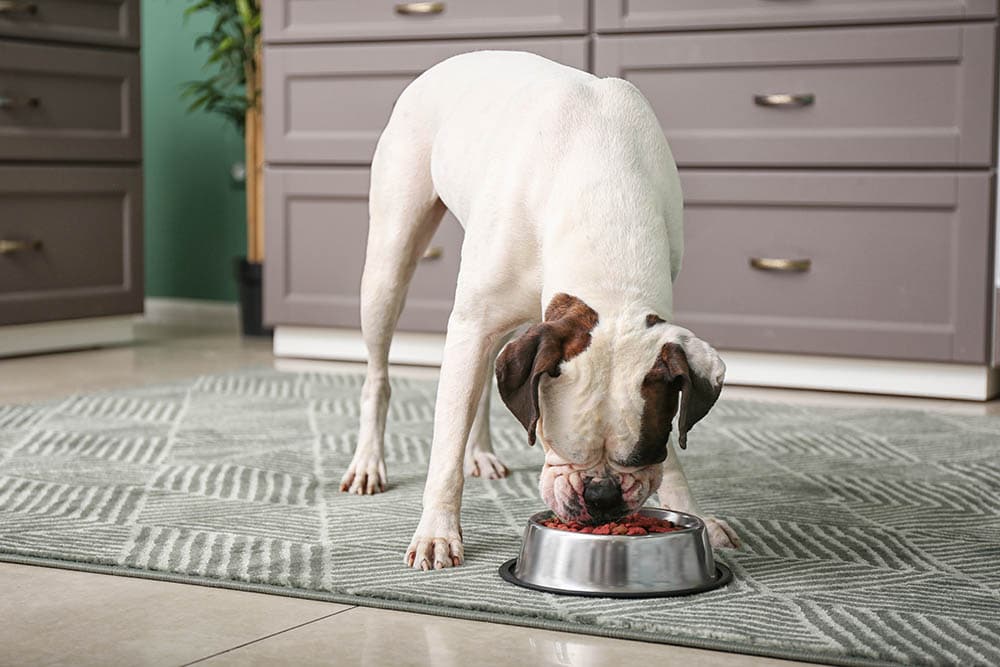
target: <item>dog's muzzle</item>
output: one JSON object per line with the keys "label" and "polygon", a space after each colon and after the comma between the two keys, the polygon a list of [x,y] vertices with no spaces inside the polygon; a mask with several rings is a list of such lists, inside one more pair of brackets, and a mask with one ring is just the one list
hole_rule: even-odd
{"label": "dog's muzzle", "polygon": [[563,521],[594,525],[615,521],[638,510],[661,482],[662,466],[656,465],[625,472],[615,471],[603,465],[582,469],[563,463],[554,465],[548,462],[543,467],[539,481],[539,491],[544,502]]}

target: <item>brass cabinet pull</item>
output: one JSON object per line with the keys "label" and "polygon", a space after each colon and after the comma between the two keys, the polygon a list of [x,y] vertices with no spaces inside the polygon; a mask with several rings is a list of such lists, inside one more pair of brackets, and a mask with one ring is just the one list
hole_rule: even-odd
{"label": "brass cabinet pull", "polygon": [[764,271],[785,272],[805,272],[810,270],[811,266],[811,259],[763,258],[754,257],[750,259],[750,265],[755,269]]}
{"label": "brass cabinet pull", "polygon": [[421,15],[440,14],[444,12],[446,7],[445,2],[411,2],[407,3],[400,3],[395,5],[395,13],[403,15]]}
{"label": "brass cabinet pull", "polygon": [[40,98],[34,97],[19,99],[6,95],[0,94],[0,110],[5,110],[14,109],[18,107],[31,108],[31,109],[38,108],[41,104]]}
{"label": "brass cabinet pull", "polygon": [[815,103],[815,95],[810,93],[796,94],[788,94],[781,93],[777,94],[766,94],[754,95],[754,101],[756,105],[764,107],[791,108],[800,108],[810,106]]}
{"label": "brass cabinet pull", "polygon": [[28,241],[22,240],[0,239],[0,255],[7,255],[25,251],[37,251],[42,249],[42,242],[39,240]]}
{"label": "brass cabinet pull", "polygon": [[38,7],[35,3],[19,2],[12,0],[0,0],[0,15],[11,15],[17,13],[29,15],[34,15],[38,13]]}
{"label": "brass cabinet pull", "polygon": [[444,251],[442,247],[438,246],[434,246],[427,249],[423,254],[421,258],[422,260],[429,261],[440,259],[443,255]]}

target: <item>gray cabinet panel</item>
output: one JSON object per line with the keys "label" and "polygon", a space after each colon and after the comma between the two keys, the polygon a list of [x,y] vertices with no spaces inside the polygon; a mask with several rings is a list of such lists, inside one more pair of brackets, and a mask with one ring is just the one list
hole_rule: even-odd
{"label": "gray cabinet panel", "polygon": [[[587,30],[587,0],[457,0],[435,3],[413,3],[379,0],[360,2],[356,0],[268,0],[269,10],[264,12],[263,33],[266,42],[337,41],[346,40],[444,38],[486,36],[506,36],[540,34],[584,34]],[[415,13],[406,9],[429,9],[430,13]]]}
{"label": "gray cabinet panel", "polygon": [[[618,76],[634,82],[650,101],[662,123],[678,164],[685,166],[990,166],[994,152],[995,26],[991,24],[704,33],[596,38],[595,71],[601,76]],[[777,94],[808,95],[801,106],[782,104],[793,100],[758,97]]]}
{"label": "gray cabinet panel", "polygon": [[781,2],[772,0],[658,0],[594,0],[594,24],[598,32],[616,32],[658,29],[691,29],[870,23],[912,21],[957,20],[972,18],[988,18],[997,15],[997,0],[813,0],[809,2]]}
{"label": "gray cabinet panel", "polygon": [[0,9],[0,36],[5,36],[112,46],[138,47],[140,38],[140,0],[18,0],[13,7],[6,10]]}
{"label": "gray cabinet panel", "polygon": [[[989,175],[981,173],[794,172],[686,170],[681,173],[685,196],[685,259],[675,290],[675,318],[720,348],[982,363],[987,359],[990,249]],[[754,269],[751,258],[811,260],[811,268],[804,272],[782,272]]]}
{"label": "gray cabinet panel", "polygon": [[0,166],[0,266],[0,325],[142,312],[143,302],[143,271],[141,171],[137,168],[19,167]]}
{"label": "gray cabinet panel", "polygon": [[0,160],[64,160],[68,161],[139,160],[141,156],[140,62],[138,53],[106,50],[35,45],[0,39]]}
{"label": "gray cabinet panel", "polygon": [[366,164],[370,162],[376,144],[397,97],[410,82],[429,67],[453,55],[484,49],[527,50],[578,68],[587,68],[587,44],[584,38],[551,38],[530,40],[468,41],[375,45],[275,46],[266,49],[264,59],[264,107],[266,154],[269,163],[313,163]]}
{"label": "gray cabinet panel", "polygon": [[[265,265],[265,319],[272,323],[357,328],[360,324],[360,283],[367,239],[369,172],[367,168],[268,168],[265,172],[268,259]],[[440,251],[439,256],[426,258],[418,265],[399,324],[401,330],[437,332],[445,330],[453,301],[463,235],[460,224],[448,213],[430,246]]]}

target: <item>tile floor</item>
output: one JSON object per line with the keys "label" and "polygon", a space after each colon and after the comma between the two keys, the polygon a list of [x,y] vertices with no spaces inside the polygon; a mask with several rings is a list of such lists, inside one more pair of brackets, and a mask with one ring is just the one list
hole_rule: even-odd
{"label": "tile floor", "polygon": [[[574,665],[653,664],[662,667],[790,666],[802,663],[373,609],[198,586],[0,563],[0,665],[101,665],[330,665]],[[253,365],[272,364],[284,369],[361,369],[359,365],[273,359],[266,340],[242,340],[234,335],[140,326],[137,345],[0,360],[0,404],[52,399],[75,392],[150,383]],[[1000,401],[984,404],[730,387],[727,397],[851,406],[910,407],[974,414],[1000,414]],[[397,372],[434,377],[431,369],[401,368]]]}

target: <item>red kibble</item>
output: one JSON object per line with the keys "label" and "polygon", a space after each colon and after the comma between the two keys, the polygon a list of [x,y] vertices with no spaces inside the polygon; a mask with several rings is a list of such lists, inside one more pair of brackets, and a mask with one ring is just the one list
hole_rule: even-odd
{"label": "red kibble", "polygon": [[549,528],[581,533],[599,535],[623,535],[638,536],[656,533],[666,533],[682,529],[669,521],[638,514],[634,514],[617,521],[595,526],[588,526],[575,521],[565,523],[557,518],[552,518],[542,521],[542,525]]}

